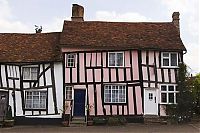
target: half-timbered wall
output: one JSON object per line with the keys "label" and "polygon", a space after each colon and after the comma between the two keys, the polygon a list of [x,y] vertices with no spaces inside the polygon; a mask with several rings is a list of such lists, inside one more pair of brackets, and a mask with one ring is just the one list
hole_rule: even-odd
{"label": "half-timbered wall", "polygon": [[[9,91],[9,104],[12,108],[13,116],[15,117],[19,116],[34,117],[61,118],[62,114],[61,110],[63,106],[63,101],[62,103],[63,95],[63,89],[62,82],[63,84],[62,71],[62,67],[61,63],[54,63],[51,62],[47,63],[36,63],[20,65],[21,64],[0,64],[0,90],[5,91]],[[41,91],[39,90],[43,90],[47,92],[46,107],[46,109],[28,109],[25,107],[26,91]],[[36,80],[27,80],[23,78],[23,68],[25,67],[38,67],[38,71],[37,78]]]}
{"label": "half-timbered wall", "polygon": [[[64,58],[65,63],[64,65],[65,73],[64,86],[73,86],[76,90],[81,84],[83,88],[87,88],[87,99],[88,105],[93,105],[93,107],[90,111],[90,115],[94,116],[103,115],[142,115],[143,113],[142,100],[143,102],[143,92],[141,88],[141,84],[139,74],[140,69],[138,63],[142,59],[137,57],[141,52],[134,50],[128,51],[123,51],[125,60],[124,61],[124,67],[109,67],[108,64],[108,51],[94,51],[64,52]],[[126,103],[122,104],[112,104],[104,103],[104,84],[126,84]],[[76,63],[75,67],[66,67],[66,57],[68,53],[72,53],[76,54]]]}
{"label": "half-timbered wall", "polygon": [[[65,62],[63,67],[64,73],[64,86],[73,86],[75,90],[78,86],[82,85],[82,88],[87,88],[87,99],[88,105],[95,105],[90,111],[90,115],[96,116],[101,115],[143,115],[144,109],[144,97],[143,99],[144,92],[144,88],[157,88],[159,91],[159,84],[176,84],[177,80],[178,68],[161,68],[161,51],[145,50],[133,50],[119,51],[124,53],[124,67],[108,67],[108,52],[114,52],[112,51],[100,51],[90,50],[66,49],[62,49],[64,58],[63,62]],[[127,100],[125,104],[112,104],[104,103],[104,85],[107,84],[121,84],[119,83],[127,85],[126,91],[127,97],[126,95]],[[68,53],[72,53],[76,54],[76,63],[75,67],[66,67],[66,59]],[[178,56],[179,62],[182,61],[182,53],[179,53]]]}

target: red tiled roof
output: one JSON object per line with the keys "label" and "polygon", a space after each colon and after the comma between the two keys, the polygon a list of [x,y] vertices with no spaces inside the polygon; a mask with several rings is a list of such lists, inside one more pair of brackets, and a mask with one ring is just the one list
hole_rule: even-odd
{"label": "red tiled roof", "polygon": [[176,28],[172,22],[155,23],[149,22],[151,23],[143,22],[138,23],[118,22],[109,22],[87,21],[81,22],[69,21],[65,21],[63,27],[63,32],[61,32],[60,44],[65,47],[74,47],[102,49],[147,49],[168,50],[179,51],[186,50]]}
{"label": "red tiled roof", "polygon": [[1,33],[0,36],[0,62],[34,62],[53,61],[59,61],[60,59],[60,50],[58,46],[59,41],[60,33],[47,33],[29,34],[9,33]]}

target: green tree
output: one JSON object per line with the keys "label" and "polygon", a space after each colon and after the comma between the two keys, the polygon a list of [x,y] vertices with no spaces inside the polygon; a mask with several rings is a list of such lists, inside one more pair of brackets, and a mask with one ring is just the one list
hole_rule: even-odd
{"label": "green tree", "polygon": [[200,116],[200,73],[196,75],[194,81],[193,82],[192,93],[194,101],[193,102],[193,109],[195,114]]}

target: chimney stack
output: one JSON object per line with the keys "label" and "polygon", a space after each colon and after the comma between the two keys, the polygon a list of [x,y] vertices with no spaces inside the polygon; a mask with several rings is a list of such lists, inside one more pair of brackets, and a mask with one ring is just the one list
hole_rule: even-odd
{"label": "chimney stack", "polygon": [[179,22],[180,18],[179,17],[180,13],[178,12],[173,12],[172,17],[172,21],[174,25],[175,25],[177,29],[179,34],[180,34],[180,27]]}
{"label": "chimney stack", "polygon": [[80,22],[84,21],[83,16],[84,18],[84,10],[83,6],[81,6],[77,4],[73,4],[72,11],[72,15],[71,19],[72,21],[76,21]]}

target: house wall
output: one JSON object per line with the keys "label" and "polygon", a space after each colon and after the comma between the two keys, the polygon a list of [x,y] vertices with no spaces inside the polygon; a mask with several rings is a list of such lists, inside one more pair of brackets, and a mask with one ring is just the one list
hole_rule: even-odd
{"label": "house wall", "polygon": [[[14,64],[0,64],[0,90],[7,91],[9,92],[9,103],[8,103],[12,108],[12,112],[14,117],[20,117],[41,118],[60,118],[62,117],[62,113],[61,109],[63,108],[63,101],[62,103],[63,96],[63,92],[62,63],[56,63],[49,62],[45,63],[32,63],[24,65]],[[46,90],[47,92],[47,108],[44,110],[25,109],[25,91],[29,91],[27,90]],[[36,66],[39,68],[38,77],[37,81],[29,81],[23,80],[23,75],[22,68],[25,67],[29,67],[32,66]]]}
{"label": "house wall", "polygon": [[[78,85],[84,85],[87,90],[88,102],[89,105],[94,105],[94,108],[91,109],[90,114],[91,116],[108,115],[143,115],[144,105],[144,97],[143,99],[144,92],[144,88],[154,88],[158,90],[158,100],[160,104],[160,88],[160,84],[176,84],[177,80],[178,68],[161,68],[161,51],[142,50],[129,50],[123,51],[125,56],[124,67],[108,67],[108,51],[97,51],[90,49],[62,49],[64,58],[64,71],[65,75],[64,80],[64,86],[73,86],[75,90]],[[123,84],[127,85],[127,102],[124,104],[110,104],[104,103],[103,88],[105,84]],[[76,53],[76,66],[72,68],[66,67],[66,56],[70,53]],[[159,110],[161,115],[165,115],[165,113],[161,105],[160,105]],[[181,60],[181,53],[179,53],[179,63]]]}

